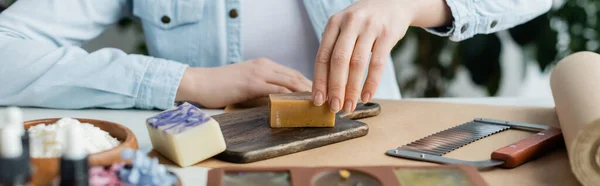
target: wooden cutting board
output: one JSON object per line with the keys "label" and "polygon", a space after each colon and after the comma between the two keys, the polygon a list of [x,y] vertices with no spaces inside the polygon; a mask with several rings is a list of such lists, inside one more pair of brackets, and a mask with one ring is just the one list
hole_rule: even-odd
{"label": "wooden cutting board", "polygon": [[281,156],[311,149],[347,140],[359,137],[364,136],[368,133],[368,126],[361,122],[354,120],[378,115],[381,109],[379,104],[373,103],[357,104],[356,111],[349,113],[338,113],[335,123],[335,127],[329,128],[271,128],[269,124],[269,107],[265,106],[212,116],[220,124],[227,146],[226,150],[222,153],[215,158],[225,161],[236,163],[249,163]]}

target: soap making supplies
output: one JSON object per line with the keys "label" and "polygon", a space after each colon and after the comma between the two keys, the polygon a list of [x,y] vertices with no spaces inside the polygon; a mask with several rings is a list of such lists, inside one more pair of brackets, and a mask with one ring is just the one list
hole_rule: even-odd
{"label": "soap making supplies", "polygon": [[88,186],[89,184],[88,174],[89,168],[88,159],[88,155],[85,150],[83,136],[84,134],[82,130],[80,125],[73,125],[73,126],[65,128],[66,132],[65,136],[66,146],[61,157],[60,162],[60,186]]}
{"label": "soap making supplies", "polygon": [[13,125],[8,125],[3,128],[0,132],[0,185],[23,185],[29,182],[31,170],[29,162],[22,161],[21,162],[24,150],[21,141],[21,136],[18,131],[17,127]]}
{"label": "soap making supplies", "polygon": [[336,170],[332,170],[324,172],[317,174],[313,179],[313,185],[316,186],[382,186],[382,182],[381,184],[376,177],[372,176],[367,173],[359,171],[353,170],[341,169]]}
{"label": "soap making supplies", "polygon": [[149,158],[146,152],[139,150],[135,151],[131,149],[126,149],[122,152],[121,156],[123,160],[130,160],[132,163],[131,168],[127,168],[119,170],[119,176],[122,182],[133,185],[156,186],[169,186],[177,184],[178,180],[176,176],[167,171],[167,170],[164,166],[159,164],[157,158]]}
{"label": "soap making supplies", "polygon": [[439,165],[435,166],[322,166],[292,167],[276,166],[268,167],[264,166],[258,167],[228,167],[214,168],[208,171],[208,175],[207,186],[247,186],[262,185],[266,186],[275,185],[306,186],[304,185],[319,186],[425,186],[453,186],[457,185],[466,186],[487,186],[487,184],[483,179],[475,167],[468,165]]}
{"label": "soap making supplies", "polygon": [[178,107],[164,111],[154,116],[147,119],[147,128],[153,146],[155,150],[177,164],[182,167],[189,166],[209,158],[222,152],[227,148],[218,122],[209,116],[204,112],[191,104],[187,103],[183,103]]}
{"label": "soap making supplies", "polygon": [[123,159],[132,161],[132,165],[125,165],[122,163],[116,163],[110,166],[99,166],[91,167],[89,171],[89,180],[90,186],[131,186],[136,185],[153,186],[157,185],[168,186],[180,183],[179,182],[176,176],[169,172],[165,172],[164,166],[159,164],[156,160],[156,158],[150,159],[147,155],[148,151],[126,149],[121,153]]}
{"label": "soap making supplies", "polygon": [[336,123],[334,127],[305,127],[283,128],[273,128],[269,125],[270,119],[268,106],[248,109],[227,113],[220,114],[212,116],[220,125],[227,143],[227,149],[214,158],[221,160],[234,163],[249,163],[277,157],[320,147],[363,136],[369,132],[369,128],[365,123],[353,120],[369,117],[377,116],[380,112],[381,108],[379,104],[373,103],[367,103],[363,104],[357,104],[357,109],[349,114],[340,114],[336,116]]}
{"label": "soap making supplies", "polygon": [[406,169],[398,169],[394,170],[394,174],[395,174],[398,180],[401,185],[433,185],[456,186],[473,186],[474,184],[470,182],[465,173],[458,169],[412,169],[408,168]]}
{"label": "soap making supplies", "polygon": [[120,141],[113,137],[107,132],[89,123],[80,123],[78,120],[70,118],[62,118],[55,123],[50,125],[40,124],[33,126],[28,129],[30,140],[30,153],[33,158],[49,158],[60,157],[65,147],[65,140],[62,138],[64,129],[72,127],[75,125],[79,125],[83,134],[82,142],[83,142],[87,154],[91,154],[100,152],[111,149],[119,145]]}
{"label": "soap making supplies", "polygon": [[312,100],[312,96],[310,92],[295,92],[297,93],[279,94],[273,94],[269,95],[270,119],[270,125],[272,128],[295,127],[334,127],[335,121],[335,114],[330,111],[328,106],[325,104],[321,106],[315,106]]}
{"label": "soap making supplies", "polygon": [[[23,114],[20,108],[16,107],[8,107],[5,111],[5,120],[7,126],[12,126],[12,128],[17,130],[17,132],[20,137],[23,148],[23,152],[21,157],[19,161],[23,161],[19,164],[25,165],[26,164],[30,164],[30,147],[29,136],[25,131],[23,121]],[[31,175],[25,175],[28,177]]]}
{"label": "soap making supplies", "polygon": [[126,186],[131,185],[121,181],[118,175],[118,171],[124,166],[121,164],[113,164],[113,165],[105,167],[103,166],[99,166],[93,167],[89,169],[89,182],[90,186]]}
{"label": "soap making supplies", "polygon": [[275,171],[273,172],[234,172],[226,173],[223,177],[223,186],[291,186],[290,180],[290,176],[288,172],[279,172]]}
{"label": "soap making supplies", "polygon": [[[138,144],[137,139],[131,130],[121,124],[104,120],[80,118],[73,118],[82,123],[88,123],[100,129],[119,141],[119,145],[113,148],[92,154],[88,152],[89,166],[107,166],[122,161],[120,155],[121,151],[126,148],[131,148],[138,149]],[[60,175],[60,170],[59,165],[60,159],[59,157],[39,158],[32,157],[31,162],[34,167],[35,172],[33,176],[33,185],[51,185],[55,179]],[[30,120],[24,122],[25,128],[27,130],[34,126],[44,124],[53,124],[58,122],[62,118],[41,118],[43,119]],[[65,139],[59,138],[57,139],[65,141],[63,140]],[[87,138],[89,136],[83,136]]]}
{"label": "soap making supplies", "polygon": [[596,186],[600,185],[600,103],[600,88],[598,85],[600,78],[600,63],[598,63],[599,54],[588,52],[583,52],[571,55],[558,62],[551,74],[550,83],[560,127],[563,132],[564,141],[568,154],[570,169],[582,186]]}

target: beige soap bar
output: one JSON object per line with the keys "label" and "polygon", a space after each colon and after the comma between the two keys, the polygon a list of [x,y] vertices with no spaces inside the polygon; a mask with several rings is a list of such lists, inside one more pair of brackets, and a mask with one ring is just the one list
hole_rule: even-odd
{"label": "beige soap bar", "polygon": [[330,111],[328,106],[325,104],[321,106],[314,106],[312,99],[312,94],[309,92],[296,92],[298,93],[280,94],[272,94],[269,96],[270,118],[270,125],[272,128],[295,127],[334,127],[335,121],[335,114]]}

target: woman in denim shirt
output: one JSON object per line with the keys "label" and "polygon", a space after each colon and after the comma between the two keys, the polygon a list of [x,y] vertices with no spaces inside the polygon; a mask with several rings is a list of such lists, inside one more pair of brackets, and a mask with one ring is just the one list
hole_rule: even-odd
{"label": "woman in denim shirt", "polygon": [[[550,9],[552,0],[360,0],[306,0],[302,1],[288,0],[101,0],[19,0],[0,15],[0,105],[32,106],[75,109],[92,107],[115,108],[168,109],[177,101],[195,102],[209,108],[216,108],[273,93],[311,91],[316,105],[328,103],[333,113],[340,110],[351,111],[358,100],[367,101],[374,99],[399,99],[400,95],[390,57],[390,50],[404,35],[409,26],[426,28],[431,33],[459,41],[469,38],[476,34],[486,34],[516,26],[544,13]],[[107,48],[89,53],[80,47],[83,43],[94,38],[124,16],[130,16],[141,21],[149,51],[152,57],[125,53],[117,49]]]}

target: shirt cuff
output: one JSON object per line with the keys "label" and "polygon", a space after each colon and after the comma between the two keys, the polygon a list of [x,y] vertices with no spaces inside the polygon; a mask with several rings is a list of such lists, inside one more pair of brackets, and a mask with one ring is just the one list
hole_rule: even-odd
{"label": "shirt cuff", "polygon": [[142,109],[156,109],[154,108],[165,110],[171,108],[175,105],[175,97],[183,74],[188,65],[169,60],[150,57],[148,62],[146,71],[143,76],[137,96],[135,107]]}
{"label": "shirt cuff", "polygon": [[[475,28],[476,24],[469,24],[469,22],[476,22],[472,15],[473,15],[470,11],[470,7],[472,7],[472,1],[456,0],[445,0],[451,12],[453,20],[451,25],[433,28],[423,28],[428,32],[438,36],[447,37],[453,41],[461,41],[469,38],[473,36],[475,32]],[[473,21],[469,20],[473,19]]]}

